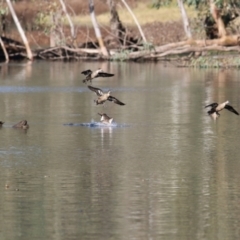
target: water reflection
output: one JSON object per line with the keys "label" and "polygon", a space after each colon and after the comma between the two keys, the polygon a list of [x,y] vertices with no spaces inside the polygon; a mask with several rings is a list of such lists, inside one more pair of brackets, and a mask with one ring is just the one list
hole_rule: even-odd
{"label": "water reflection", "polygon": [[[239,111],[239,72],[234,70],[219,70],[175,69],[155,64],[105,63],[87,63],[35,62],[29,66],[14,64],[0,67],[0,110],[2,114],[1,120],[6,122],[0,130],[2,141],[0,147],[1,210],[2,216],[0,223],[1,237],[9,239],[97,239],[238,239],[239,203],[239,153],[238,146],[239,138],[238,129],[239,117],[225,111],[217,121],[213,122],[204,108],[208,103],[228,101]],[[92,94],[82,82],[81,70],[100,68],[116,74],[112,79],[95,79],[93,85],[100,88],[114,90],[117,98],[126,100],[126,106],[122,107],[112,104],[106,106],[108,114],[116,120],[117,127],[92,127],[81,125],[98,119],[97,113],[103,111],[103,107],[94,105]],[[12,125],[22,119],[27,119],[31,127],[26,132],[20,129],[12,129]]]}

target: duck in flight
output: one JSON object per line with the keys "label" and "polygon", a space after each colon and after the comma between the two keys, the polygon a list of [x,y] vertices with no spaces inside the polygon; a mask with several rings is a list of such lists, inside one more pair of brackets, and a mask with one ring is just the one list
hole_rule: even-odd
{"label": "duck in flight", "polygon": [[105,93],[99,88],[91,87],[93,86],[88,86],[88,88],[92,91],[94,91],[97,95],[98,97],[99,98],[93,101],[97,104],[96,105],[105,103],[107,100],[115,103],[122,106],[125,105],[125,104],[120,101],[116,98],[110,95],[110,91],[109,91]]}
{"label": "duck in flight", "polygon": [[220,104],[216,103],[214,103],[210,104],[206,106],[205,107],[205,108],[210,107],[212,108],[208,111],[208,113],[212,118],[216,120],[216,118],[220,116],[219,112],[224,109],[226,109],[230,111],[231,112],[235,113],[236,115],[240,115],[239,114],[233,107],[229,105],[229,101],[227,101]]}
{"label": "duck in flight", "polygon": [[105,124],[111,124],[113,120],[113,118],[110,118],[107,114],[103,113],[104,114],[98,113],[101,117],[100,121]]}
{"label": "duck in flight", "polygon": [[103,72],[103,71],[100,67],[98,70],[94,71],[93,71],[89,69],[81,72],[82,74],[86,76],[84,80],[83,81],[85,84],[87,81],[91,81],[89,82],[92,83],[92,81],[94,78],[103,77],[110,77],[114,76],[114,74]]}

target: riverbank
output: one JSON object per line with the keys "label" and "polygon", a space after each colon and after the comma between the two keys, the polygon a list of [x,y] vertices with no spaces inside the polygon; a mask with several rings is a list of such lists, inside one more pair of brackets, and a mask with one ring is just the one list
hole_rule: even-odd
{"label": "riverbank", "polygon": [[[98,2],[95,7],[98,21],[101,31],[103,39],[108,50],[108,56],[103,56],[99,49],[88,11],[88,6],[86,2],[80,1],[81,8],[75,6],[74,10],[77,14],[72,16],[76,32],[76,37],[73,45],[70,37],[70,29],[65,19],[62,23],[61,30],[64,37],[62,46],[50,47],[50,37],[42,27],[37,29],[25,26],[26,22],[30,20],[34,15],[29,14],[29,8],[34,7],[33,5],[26,5],[26,2],[22,1],[19,6],[14,6],[21,22],[25,27],[25,31],[33,53],[33,59],[52,60],[52,61],[61,60],[71,61],[88,60],[129,61],[162,61],[173,64],[174,66],[189,67],[218,67],[223,68],[240,66],[238,59],[239,47],[213,45],[209,40],[186,40],[180,13],[179,8],[175,5],[158,9],[152,8],[147,4],[141,1],[137,3],[133,0],[129,3],[141,25],[146,38],[145,43],[141,40],[139,32],[132,18],[123,6],[118,5],[118,13],[121,21],[127,32],[127,36],[135,41],[125,46],[114,45],[114,39],[110,27],[110,15],[106,4]],[[24,47],[16,30],[12,29],[7,34],[8,38],[3,38],[10,60],[18,60],[27,58]],[[188,7],[187,11],[191,20],[196,16],[196,12],[192,9]],[[45,27],[50,28],[47,17],[45,18]],[[5,60],[4,53],[0,51],[0,59]],[[193,30],[193,35],[196,39],[200,37]],[[67,7],[74,8],[75,1],[70,1],[73,5]],[[19,13],[26,12],[24,17]]]}
{"label": "riverbank", "polygon": [[[147,41],[157,46],[172,42],[184,40],[185,37],[180,12],[176,4],[166,7],[162,7],[158,9],[151,7],[151,2],[130,0],[128,2],[140,24],[146,37]],[[50,6],[46,5],[41,1],[39,1],[39,6],[35,6],[34,1],[28,2],[25,1],[15,2],[14,6],[15,10],[21,24],[24,29],[31,47],[34,49],[50,46],[50,38],[49,33],[51,25],[47,14],[42,13],[49,10]],[[69,0],[67,3],[68,10],[71,15],[71,18],[75,26],[76,34],[76,43],[79,46],[86,42],[90,39],[94,41],[96,39],[89,13],[88,5],[87,1],[80,0],[80,1]],[[108,5],[101,1],[95,2],[95,11],[102,35],[103,39],[111,35],[110,24],[110,15]],[[123,24],[132,35],[139,36],[139,32],[133,19],[124,6],[118,1],[117,6],[119,17]],[[13,24],[10,16],[8,16],[6,22],[7,22],[6,27],[5,36],[20,42],[21,39]],[[65,19],[61,24],[62,30],[66,39],[67,39],[70,34],[69,25]],[[196,12],[191,8],[187,8],[187,11],[190,18],[196,17]],[[59,10],[59,8],[55,7],[55,11]]]}

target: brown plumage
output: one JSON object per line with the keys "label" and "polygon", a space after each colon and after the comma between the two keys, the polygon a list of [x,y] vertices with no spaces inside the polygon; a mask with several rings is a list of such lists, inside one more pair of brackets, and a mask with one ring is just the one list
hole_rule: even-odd
{"label": "brown plumage", "polygon": [[21,121],[11,127],[16,128],[28,129],[29,127],[29,126],[26,120],[23,120]]}
{"label": "brown plumage", "polygon": [[96,105],[105,103],[107,100],[110,101],[111,101],[117,104],[122,106],[125,105],[125,104],[120,101],[116,98],[110,95],[110,91],[109,91],[106,93],[104,93],[101,89],[90,86],[87,87],[92,91],[93,91],[97,94],[98,98],[99,99],[94,100],[96,104]]}
{"label": "brown plumage", "polygon": [[113,118],[110,118],[107,114],[103,113],[104,114],[98,113],[101,117],[100,121],[105,124],[111,124],[113,120]]}
{"label": "brown plumage", "polygon": [[83,81],[85,84],[88,81],[90,81],[90,84],[94,78],[103,77],[110,77],[114,76],[114,74],[103,72],[103,70],[101,69],[99,69],[93,72],[93,71],[89,69],[87,70],[81,72],[81,73],[86,76],[84,80]]}

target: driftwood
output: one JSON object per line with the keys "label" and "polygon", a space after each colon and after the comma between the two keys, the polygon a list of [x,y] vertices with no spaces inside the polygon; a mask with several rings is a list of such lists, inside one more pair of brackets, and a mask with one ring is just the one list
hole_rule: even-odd
{"label": "driftwood", "polygon": [[26,59],[27,57],[25,46],[20,42],[7,38],[3,36],[1,36],[2,41],[2,45],[5,47],[5,51],[4,48],[0,47],[0,59],[1,61],[5,61],[6,59],[6,53],[3,52],[6,51],[8,55],[9,60],[19,60]]}
{"label": "driftwood", "polygon": [[[187,66],[187,62],[190,62],[198,58],[207,56],[207,55],[212,57],[216,55],[218,56],[222,54],[226,57],[226,53],[231,54],[240,52],[239,36],[226,36],[220,39],[206,40],[190,40],[167,44],[162,46],[152,47],[154,46],[146,46],[132,45],[130,49],[135,49],[135,51],[124,48],[125,47],[114,49],[109,49],[109,57],[104,56],[98,46],[93,46],[96,48],[77,48],[69,46],[63,46],[41,49],[33,50],[33,59],[51,60],[54,61],[58,60],[65,61],[94,60],[102,60],[133,61],[169,61],[178,62],[177,66]],[[9,39],[5,37],[2,37],[2,41],[8,54],[10,60],[28,59],[27,58],[25,47],[20,42]],[[0,47],[0,58],[3,62],[5,59],[5,55],[6,55]]]}
{"label": "driftwood", "polygon": [[210,45],[204,44],[198,45],[190,44],[187,40],[182,42],[169,44],[163,46],[147,49],[139,47],[139,50],[134,52],[115,49],[109,50],[110,56],[106,57],[102,55],[99,49],[74,48],[66,47],[59,47],[40,50],[35,52],[36,58],[40,59],[57,60],[79,60],[83,59],[96,60],[108,60],[131,61],[159,61],[171,58],[175,60],[176,56],[180,59],[184,56],[184,61],[204,55],[208,52],[215,52],[219,53],[232,52],[240,52],[240,46],[223,46],[215,44]]}
{"label": "driftwood", "polygon": [[68,61],[73,60],[84,60],[82,59],[96,60],[104,58],[102,55],[100,50],[79,48],[74,48],[66,46],[62,46],[60,47],[56,47],[44,49],[42,49],[34,51],[35,57],[36,59],[49,60],[64,60]]}

